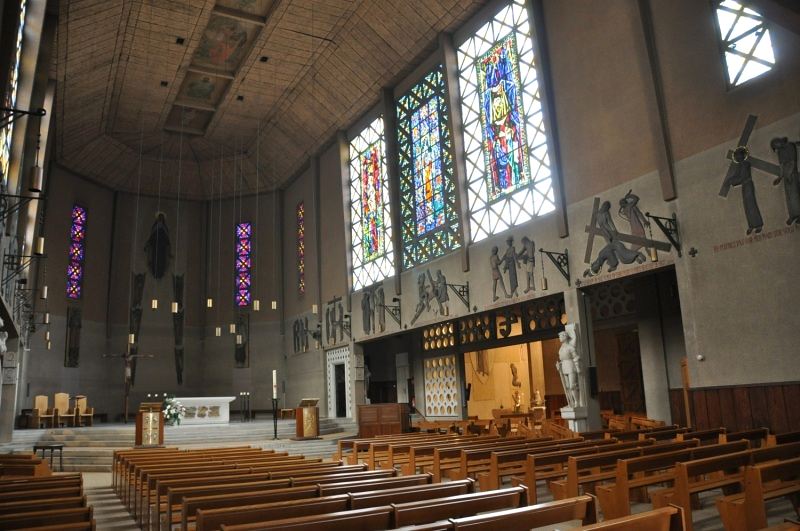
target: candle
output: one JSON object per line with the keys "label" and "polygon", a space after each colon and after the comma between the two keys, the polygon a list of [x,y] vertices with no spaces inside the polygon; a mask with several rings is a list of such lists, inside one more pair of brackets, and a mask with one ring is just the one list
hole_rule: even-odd
{"label": "candle", "polygon": [[272,373],[273,385],[273,399],[277,399],[277,371],[273,369]]}

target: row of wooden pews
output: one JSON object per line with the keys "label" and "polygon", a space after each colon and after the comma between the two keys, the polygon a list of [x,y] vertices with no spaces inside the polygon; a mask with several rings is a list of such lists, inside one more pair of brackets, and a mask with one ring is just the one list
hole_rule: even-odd
{"label": "row of wooden pews", "polygon": [[0,480],[0,529],[11,530],[46,531],[50,530],[87,531],[95,529],[92,508],[87,505],[87,499],[83,492],[82,478],[80,474],[30,477]]}
{"label": "row of wooden pews", "polygon": [[0,454],[0,480],[5,479],[12,479],[28,477],[45,477],[53,475],[50,468],[45,460],[32,453],[24,453],[16,453]]}

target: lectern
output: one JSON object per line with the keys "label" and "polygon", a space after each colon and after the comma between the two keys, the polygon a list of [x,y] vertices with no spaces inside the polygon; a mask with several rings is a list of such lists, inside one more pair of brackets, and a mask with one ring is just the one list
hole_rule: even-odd
{"label": "lectern", "polygon": [[135,446],[158,446],[163,445],[164,437],[164,426],[162,414],[162,402],[142,402],[137,413],[136,420]]}
{"label": "lectern", "polygon": [[319,438],[319,409],[317,405],[320,399],[316,398],[305,398],[300,401],[299,407],[295,408],[296,426],[296,440],[309,439],[314,439]]}

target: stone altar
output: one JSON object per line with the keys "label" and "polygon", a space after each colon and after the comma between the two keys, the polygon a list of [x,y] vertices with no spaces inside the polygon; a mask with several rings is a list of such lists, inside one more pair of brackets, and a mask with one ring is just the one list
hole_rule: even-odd
{"label": "stone altar", "polygon": [[181,425],[208,424],[224,424],[229,423],[230,415],[230,403],[236,398],[232,396],[225,397],[176,397],[175,400],[181,403],[186,409],[186,415],[181,421]]}

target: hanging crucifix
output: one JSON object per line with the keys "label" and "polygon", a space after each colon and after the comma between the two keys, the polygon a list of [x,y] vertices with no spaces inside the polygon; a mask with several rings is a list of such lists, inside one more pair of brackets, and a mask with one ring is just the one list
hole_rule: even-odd
{"label": "hanging crucifix", "polygon": [[146,354],[131,354],[130,346],[122,355],[103,355],[102,358],[121,358],[124,363],[124,387],[123,410],[123,419],[126,424],[128,420],[129,402],[130,389],[133,387],[133,366],[134,360],[143,359],[150,359],[154,358],[154,355]]}

